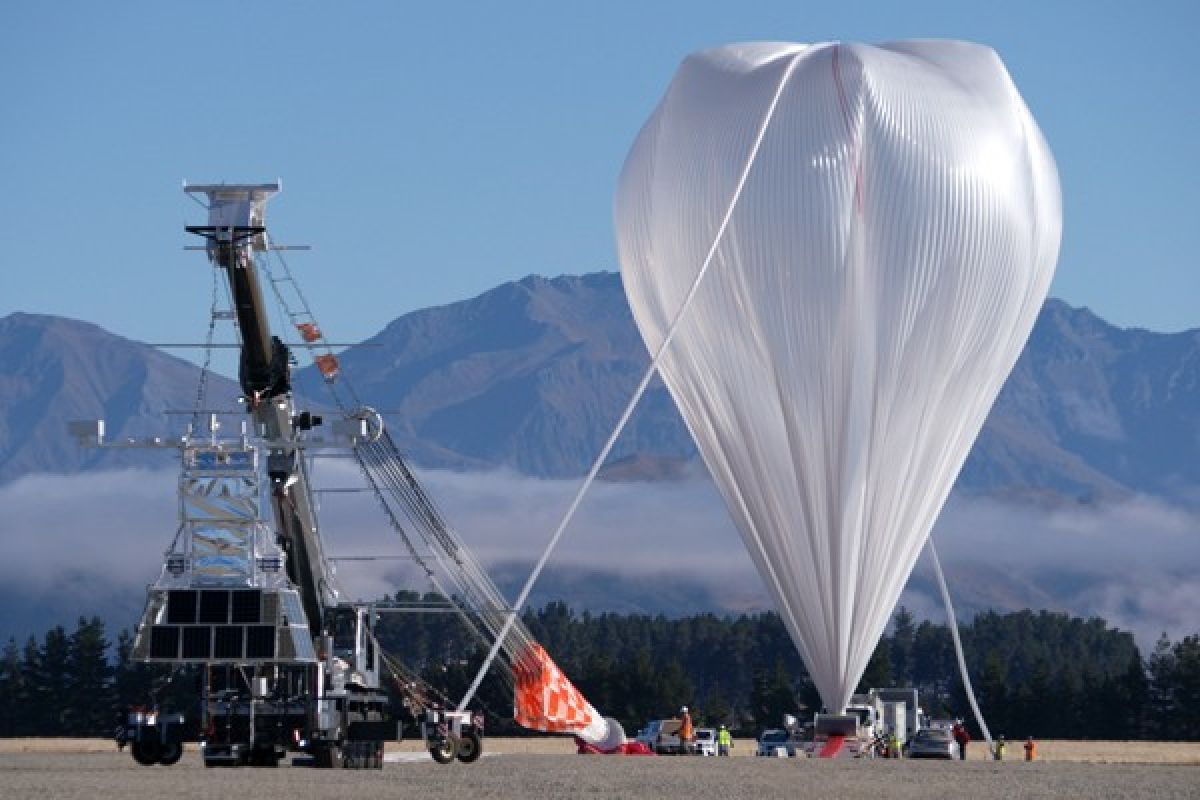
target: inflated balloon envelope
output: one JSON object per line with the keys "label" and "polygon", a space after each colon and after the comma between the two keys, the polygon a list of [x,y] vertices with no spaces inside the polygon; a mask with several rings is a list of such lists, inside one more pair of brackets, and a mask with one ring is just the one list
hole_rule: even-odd
{"label": "inflated balloon envelope", "polygon": [[717,48],[687,57],[633,146],[618,184],[615,217],[623,283],[638,327],[650,351],[656,353],[678,315],[678,327],[658,367],[829,710],[846,706],[969,450],[1032,328],[1051,281],[1061,235],[1061,203],[1056,169],[1046,143],[997,55],[988,47],[953,41],[913,41],[879,45],[754,43]]}

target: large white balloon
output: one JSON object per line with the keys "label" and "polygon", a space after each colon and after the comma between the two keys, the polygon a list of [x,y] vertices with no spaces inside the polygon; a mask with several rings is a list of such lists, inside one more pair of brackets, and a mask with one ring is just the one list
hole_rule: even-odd
{"label": "large white balloon", "polygon": [[623,283],[639,329],[651,353],[659,348],[703,264],[712,262],[659,365],[662,374],[828,708],[840,712],[849,699],[988,411],[1027,339],[1052,278],[1061,232],[1061,194],[1051,153],[998,56],[988,47],[946,40],[879,45],[756,43],[724,47],[687,57],[628,155],[617,191],[615,217]]}

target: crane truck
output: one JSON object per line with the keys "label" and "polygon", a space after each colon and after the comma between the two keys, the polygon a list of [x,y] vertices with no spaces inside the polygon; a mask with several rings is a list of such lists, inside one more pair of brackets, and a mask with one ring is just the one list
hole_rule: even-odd
{"label": "crane truck", "polygon": [[[374,629],[377,616],[373,605],[345,601],[323,549],[305,450],[324,447],[353,447],[378,433],[382,423],[360,410],[330,424],[332,436],[321,438],[322,417],[296,408],[291,388],[289,347],[270,330],[256,258],[273,247],[265,227],[265,206],[281,186],[272,184],[184,185],[208,210],[207,224],[186,226],[186,232],[203,238],[203,250],[229,286],[230,310],[240,337],[239,379],[245,416],[235,437],[219,436],[221,424],[214,415],[206,435],[192,429],[178,441],[148,440],[105,443],[103,419],[70,425],[82,444],[90,446],[177,447],[181,452],[180,527],[157,580],[151,585],[134,641],[134,660],[197,672],[199,741],[205,766],[276,766],[289,752],[301,755],[295,762],[326,768],[382,768],[384,742],[400,737],[400,725],[381,682],[384,662]],[[171,764],[179,760],[188,725],[185,714],[151,708],[130,711],[116,734],[140,765]],[[467,711],[446,711],[417,708],[427,745],[437,760],[474,761],[481,752],[482,718]],[[315,359],[327,381],[336,377],[336,362],[329,356]],[[306,342],[322,336],[313,322],[295,324]]]}

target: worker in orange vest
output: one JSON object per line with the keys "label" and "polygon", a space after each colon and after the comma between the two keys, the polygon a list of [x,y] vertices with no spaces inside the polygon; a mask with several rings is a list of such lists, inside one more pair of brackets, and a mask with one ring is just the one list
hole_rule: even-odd
{"label": "worker in orange vest", "polygon": [[1030,762],[1035,761],[1037,748],[1036,744],[1031,735],[1027,739],[1024,745],[1025,761]]}
{"label": "worker in orange vest", "polygon": [[694,737],[694,731],[692,719],[687,706],[681,707],[681,723],[678,736],[679,735],[681,750],[685,753],[691,752],[691,744]]}

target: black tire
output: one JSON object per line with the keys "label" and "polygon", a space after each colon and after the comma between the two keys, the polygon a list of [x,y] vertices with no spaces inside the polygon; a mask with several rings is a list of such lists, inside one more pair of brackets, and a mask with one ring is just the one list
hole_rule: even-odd
{"label": "black tire", "polygon": [[482,751],[482,741],[479,735],[473,731],[465,731],[459,740],[456,752],[456,756],[459,761],[463,763],[473,763],[481,757]]}
{"label": "black tire", "polygon": [[159,742],[153,739],[135,740],[131,748],[133,759],[139,764],[143,766],[152,766],[158,764],[161,756],[162,748]]}
{"label": "black tire", "polygon": [[330,769],[333,768],[341,768],[343,765],[342,755],[339,747],[335,744],[328,744],[317,749],[314,753],[314,765],[318,768]]}
{"label": "black tire", "polygon": [[183,754],[183,745],[179,742],[168,742],[162,746],[158,763],[165,766],[169,766],[173,765],[179,761]]}
{"label": "black tire", "polygon": [[374,767],[375,743],[366,741],[357,741],[348,743],[344,747],[344,751],[347,755],[346,769],[370,769]]}
{"label": "black tire", "polygon": [[436,745],[429,748],[430,754],[436,762],[443,765],[452,763],[456,757],[457,748],[453,740],[448,738],[440,745]]}

